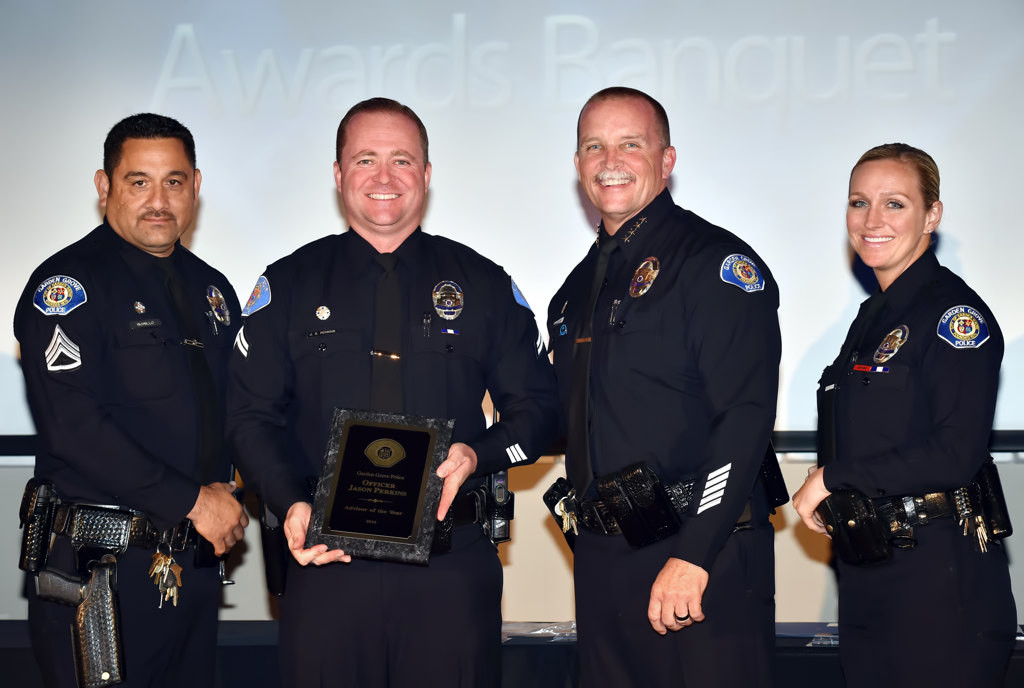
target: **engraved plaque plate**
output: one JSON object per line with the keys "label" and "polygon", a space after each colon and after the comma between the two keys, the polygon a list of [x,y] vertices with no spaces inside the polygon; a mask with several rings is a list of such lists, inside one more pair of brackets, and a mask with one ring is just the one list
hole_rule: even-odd
{"label": "engraved plaque plate", "polygon": [[306,548],[322,543],[333,549],[341,549],[354,557],[426,564],[430,554],[442,483],[435,470],[447,456],[455,421],[376,412],[335,409],[325,455],[323,471],[317,487],[306,542]]}

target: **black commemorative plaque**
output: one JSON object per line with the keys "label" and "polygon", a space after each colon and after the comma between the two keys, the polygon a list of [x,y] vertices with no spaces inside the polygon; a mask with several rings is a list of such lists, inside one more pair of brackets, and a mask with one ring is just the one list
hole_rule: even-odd
{"label": "black commemorative plaque", "polygon": [[306,537],[306,548],[325,543],[331,549],[341,549],[355,557],[426,564],[430,554],[442,483],[435,470],[447,456],[455,421],[366,411],[335,409],[326,451],[323,470],[314,499],[313,511]]}

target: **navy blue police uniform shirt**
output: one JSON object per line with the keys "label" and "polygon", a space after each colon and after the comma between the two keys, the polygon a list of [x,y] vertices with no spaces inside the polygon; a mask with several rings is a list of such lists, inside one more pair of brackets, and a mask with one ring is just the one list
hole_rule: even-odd
{"label": "navy blue police uniform shirt", "polygon": [[[755,252],[736,236],[675,205],[667,189],[609,238],[601,226],[599,241],[619,241],[619,249],[611,253],[606,282],[597,301],[593,319],[590,394],[590,432],[591,466],[595,475],[605,475],[644,460],[666,484],[696,477],[694,500],[673,545],[673,555],[708,570],[751,497],[773,426],[776,408],[781,342],[777,313],[779,294],[770,270]],[[568,408],[574,338],[590,291],[598,252],[597,243],[576,267],[550,302],[547,324],[563,408]],[[592,484],[588,497],[597,495]]]}
{"label": "navy blue police uniform shirt", "polygon": [[[34,271],[16,307],[15,325],[28,397],[39,438],[35,476],[52,481],[64,501],[126,506],[146,513],[158,528],[165,529],[182,520],[193,507],[207,467],[199,465],[200,407],[190,374],[182,329],[166,291],[158,260],[173,260],[199,327],[202,351],[211,372],[217,397],[214,403],[216,429],[223,427],[228,361],[239,322],[240,306],[227,279],[178,243],[170,258],[158,259],[126,242],[105,223],[80,240],[59,251]],[[216,479],[230,479],[230,461],[224,452]]]}
{"label": "navy blue police uniform shirt", "polygon": [[[333,410],[370,408],[376,288],[381,269],[374,259],[376,250],[354,231],[318,239],[266,268],[243,310],[245,318],[231,366],[228,431],[246,479],[281,518],[296,501],[310,501],[308,479],[320,476]],[[476,472],[463,486],[463,492],[479,485],[486,474],[535,461],[548,448],[557,430],[558,408],[554,377],[533,315],[512,279],[500,267],[462,244],[416,230],[395,252],[403,302],[401,365],[405,414],[456,420],[452,442],[467,442],[479,456]],[[481,406],[486,390],[500,413],[500,422],[487,428]],[[433,296],[435,289],[458,295],[450,309],[435,308]]]}
{"label": "navy blue police uniform shirt", "polygon": [[855,488],[870,497],[916,494],[952,489],[968,484],[988,456],[988,443],[993,421],[1004,342],[1000,328],[985,302],[959,277],[941,265],[930,250],[908,267],[880,296],[886,300],[869,324],[862,323],[867,310],[865,301],[846,338],[866,327],[849,361],[836,361],[824,371],[819,384],[819,410],[823,395],[833,395],[837,456],[823,473],[828,490]]}

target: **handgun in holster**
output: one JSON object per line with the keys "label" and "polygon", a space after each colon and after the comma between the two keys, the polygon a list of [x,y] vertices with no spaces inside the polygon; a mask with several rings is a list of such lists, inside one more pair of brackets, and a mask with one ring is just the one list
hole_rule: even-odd
{"label": "handgun in holster", "polygon": [[77,607],[72,628],[72,640],[79,688],[103,688],[121,683],[126,679],[124,665],[116,587],[116,556],[106,553],[99,561],[92,562],[89,580],[50,569],[41,569],[36,578],[37,596],[42,599]]}

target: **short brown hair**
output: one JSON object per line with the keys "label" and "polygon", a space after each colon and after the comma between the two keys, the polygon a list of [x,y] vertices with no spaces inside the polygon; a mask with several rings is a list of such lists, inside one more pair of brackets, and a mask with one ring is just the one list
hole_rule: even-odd
{"label": "short brown hair", "polygon": [[642,91],[628,87],[615,86],[603,89],[590,97],[581,109],[577,121],[577,148],[580,142],[580,121],[585,110],[592,104],[609,100],[634,98],[643,100],[652,106],[654,111],[656,124],[659,131],[662,147],[666,148],[670,146],[670,133],[668,117],[664,107],[654,98]]}
{"label": "short brown hair", "polygon": [[392,99],[380,97],[375,97],[360,102],[353,106],[344,116],[338,126],[336,142],[336,161],[341,163],[341,156],[348,124],[356,115],[366,113],[388,113],[406,117],[416,125],[420,135],[420,142],[423,150],[424,166],[429,162],[428,149],[428,135],[424,124],[412,109]]}
{"label": "short brown hair", "polygon": [[904,143],[890,143],[874,147],[863,154],[857,162],[851,171],[851,181],[853,174],[860,165],[868,162],[882,160],[897,160],[906,164],[916,171],[926,210],[930,208],[939,200],[940,182],[939,170],[934,160],[928,153]]}

